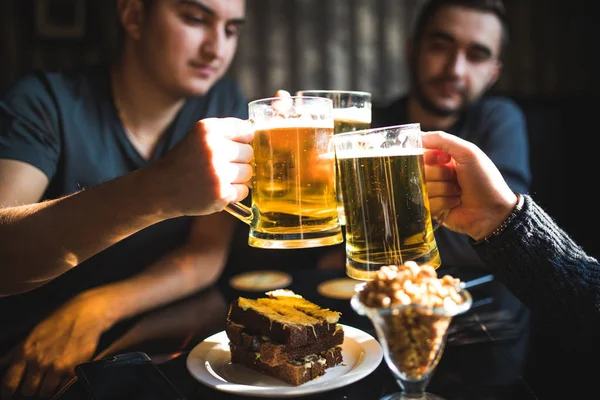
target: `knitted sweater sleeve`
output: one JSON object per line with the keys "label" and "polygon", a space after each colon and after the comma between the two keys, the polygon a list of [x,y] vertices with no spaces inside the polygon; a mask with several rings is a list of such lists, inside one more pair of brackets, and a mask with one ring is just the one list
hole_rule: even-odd
{"label": "knitted sweater sleeve", "polygon": [[591,334],[600,334],[600,265],[596,259],[587,255],[530,196],[524,195],[524,207],[503,233],[488,242],[472,243],[473,247],[494,275],[499,280],[532,311],[533,318],[540,322],[549,324],[555,329],[560,326]]}

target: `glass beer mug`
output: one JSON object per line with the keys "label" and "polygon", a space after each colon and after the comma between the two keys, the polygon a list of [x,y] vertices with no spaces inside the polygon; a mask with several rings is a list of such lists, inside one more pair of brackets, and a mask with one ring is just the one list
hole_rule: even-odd
{"label": "glass beer mug", "polygon": [[432,222],[424,172],[424,164],[420,125],[416,123],[397,126],[370,129],[336,135],[332,139],[337,159],[346,215],[346,272],[349,277],[362,280],[370,280],[381,266],[393,264],[398,265],[411,260],[421,264],[429,264],[437,268],[442,264],[433,232],[441,225]]}
{"label": "glass beer mug", "polygon": [[[296,93],[297,95],[325,97],[331,99],[333,103],[334,133],[336,135],[342,133],[368,129],[371,127],[372,113],[371,93],[362,91],[328,90],[301,90]],[[340,186],[339,175],[336,164],[336,187],[338,202],[338,213],[341,225],[346,225],[346,220],[343,206],[342,191]]]}
{"label": "glass beer mug", "polygon": [[250,226],[248,245],[255,247],[283,249],[317,247],[342,243],[343,237],[337,213],[335,181],[335,161],[329,150],[329,143],[333,135],[333,125],[332,100],[318,97],[294,96],[287,98],[270,98],[257,100],[249,103],[249,116],[255,132],[252,144],[254,152],[254,171],[251,190],[251,208],[239,203],[228,204],[226,210]]}

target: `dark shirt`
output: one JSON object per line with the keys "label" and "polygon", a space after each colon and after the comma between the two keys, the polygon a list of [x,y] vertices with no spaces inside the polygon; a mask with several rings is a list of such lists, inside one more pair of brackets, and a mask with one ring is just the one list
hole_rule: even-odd
{"label": "dark shirt", "polygon": [[[0,103],[0,158],[23,161],[41,170],[50,180],[42,199],[55,199],[115,178],[145,166],[162,156],[185,136],[197,121],[202,118],[231,116],[246,119],[248,115],[247,102],[241,90],[233,80],[226,78],[220,79],[206,95],[188,99],[162,138],[152,159],[147,161],[136,150],[127,138],[113,103],[108,65],[68,72],[38,73],[27,75],[14,84]],[[155,224],[119,242],[41,287],[29,292],[0,299],[0,338],[16,335],[26,327],[30,328],[52,310],[76,294],[91,288],[124,279],[141,271],[150,264],[183,243],[188,234],[192,218],[182,217]],[[61,226],[57,226],[47,235],[60,234]],[[19,268],[18,264],[10,267],[2,264],[2,268]],[[35,242],[30,247],[35,252]]]}
{"label": "dark shirt", "polygon": [[[530,168],[528,136],[524,114],[515,102],[506,97],[484,97],[468,107],[456,124],[446,131],[467,140],[477,145],[488,155],[498,168],[513,191],[523,193],[528,193],[532,180]],[[443,267],[456,268],[474,268],[479,269],[484,266],[469,244],[467,236],[453,232],[441,226],[435,233],[436,240],[439,249]],[[378,127],[389,126],[415,122],[408,119],[408,104],[407,97],[402,97],[388,104],[373,104],[372,127]],[[422,131],[432,130],[425,126],[421,126]]]}

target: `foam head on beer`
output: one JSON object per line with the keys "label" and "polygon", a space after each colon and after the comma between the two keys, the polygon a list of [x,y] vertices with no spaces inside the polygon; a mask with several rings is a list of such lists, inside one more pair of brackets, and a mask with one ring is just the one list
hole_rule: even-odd
{"label": "foam head on beer", "polygon": [[303,114],[296,117],[287,117],[279,115],[275,116],[268,120],[263,120],[253,121],[254,130],[269,130],[281,128],[305,128],[328,129],[333,129],[333,119],[314,119],[311,115]]}
{"label": "foam head on beer", "polygon": [[371,124],[371,107],[349,107],[347,108],[333,108],[333,116],[334,120],[347,121],[351,121],[360,124]]}
{"label": "foam head on beer", "polygon": [[337,151],[336,155],[338,160],[347,159],[372,158],[376,158],[396,156],[416,156],[424,154],[424,149],[416,148],[374,148],[370,149],[360,150],[354,149]]}
{"label": "foam head on beer", "polygon": [[[270,129],[282,127],[290,128],[291,127],[324,127],[328,128],[333,127],[333,123],[332,108],[324,107],[322,112],[317,112],[318,108],[312,102],[304,102],[300,99],[288,98],[284,97],[282,98],[274,98],[270,104],[255,104],[251,117],[256,129]],[[316,125],[310,121],[328,121],[328,124],[317,123]]]}

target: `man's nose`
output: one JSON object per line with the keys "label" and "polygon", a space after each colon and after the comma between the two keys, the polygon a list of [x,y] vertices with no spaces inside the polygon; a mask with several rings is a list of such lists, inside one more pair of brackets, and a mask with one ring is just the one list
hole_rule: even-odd
{"label": "man's nose", "polygon": [[454,76],[461,77],[465,75],[467,68],[467,58],[465,54],[460,51],[456,51],[450,58],[447,65],[447,69],[450,74]]}
{"label": "man's nose", "polygon": [[223,53],[225,48],[225,44],[226,40],[224,28],[216,26],[208,31],[207,36],[205,40],[202,45],[202,52],[212,58],[219,58]]}

